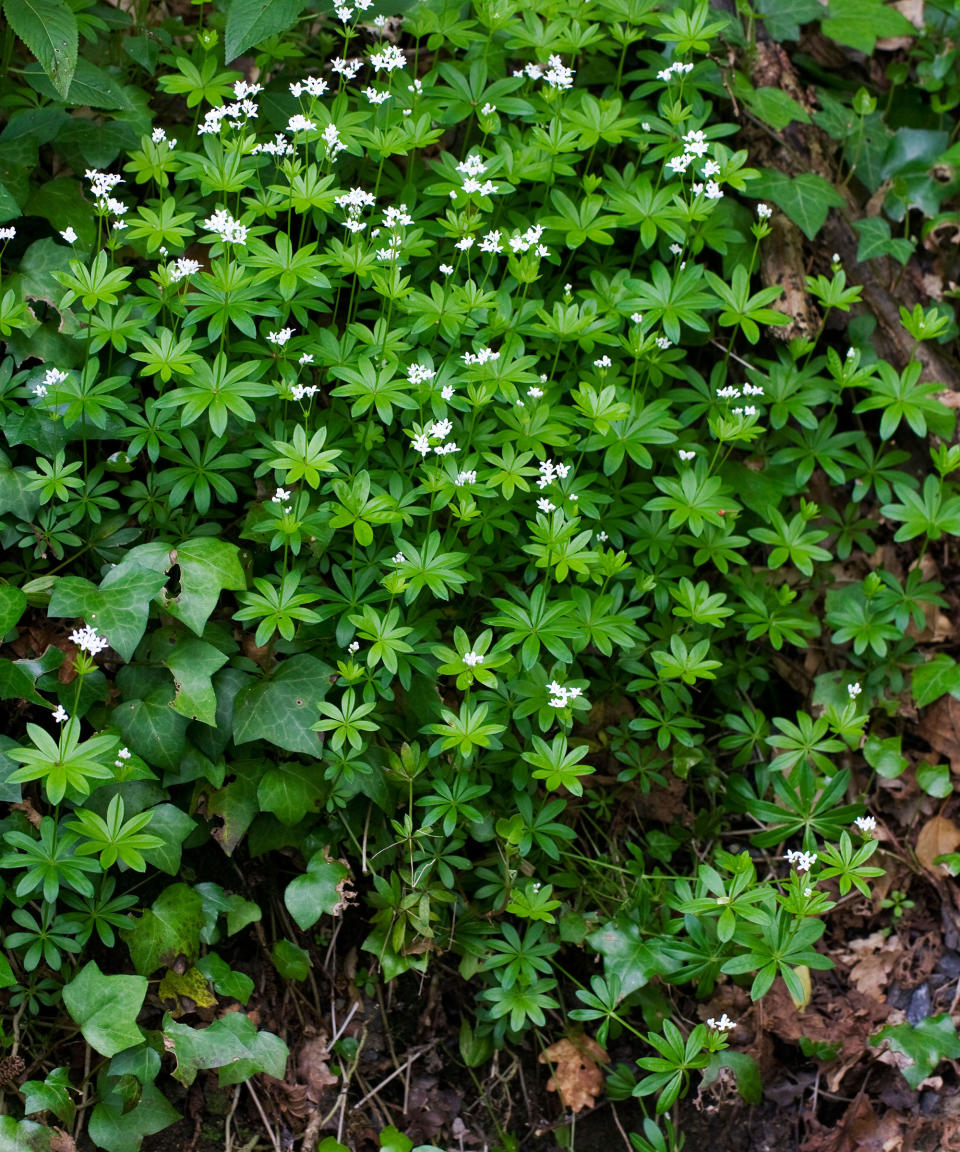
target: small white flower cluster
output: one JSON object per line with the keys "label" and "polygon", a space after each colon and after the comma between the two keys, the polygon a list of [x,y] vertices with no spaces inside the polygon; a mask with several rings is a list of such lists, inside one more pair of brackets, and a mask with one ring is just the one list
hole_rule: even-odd
{"label": "small white flower cluster", "polygon": [[68,243],[73,244],[78,239],[78,235],[72,226],[69,226],[60,232],[61,237]]}
{"label": "small white flower cluster", "polygon": [[405,66],[406,58],[404,51],[392,44],[387,44],[382,46],[380,51],[371,55],[368,62],[378,71],[383,70],[389,73]]}
{"label": "small white flower cluster", "polygon": [[474,650],[463,654],[463,663],[470,667],[473,667],[484,662],[484,655],[476,653]]}
{"label": "small white flower cluster", "polygon": [[544,497],[537,500],[537,506],[540,511],[546,514],[556,510],[556,506],[548,498]]}
{"label": "small white flower cluster", "polygon": [[750,417],[758,415],[758,409],[753,405],[747,405],[742,407],[735,407],[731,410],[733,414],[743,416]]}
{"label": "small white flower cluster", "polygon": [[318,392],[318,385],[304,385],[296,384],[291,387],[292,396],[295,401],[301,401],[304,397],[311,398]]}
{"label": "small white flower cluster", "polygon": [[280,487],[278,487],[270,502],[282,505],[284,513],[290,513],[292,510],[292,505],[288,503],[291,496],[291,492]]}
{"label": "small white flower cluster", "polygon": [[563,463],[554,463],[551,459],[547,459],[539,464],[540,476],[537,481],[538,486],[542,491],[557,479],[565,479],[570,471],[570,466]]}
{"label": "small white flower cluster", "polygon": [[756,207],[756,212],[759,219],[766,220],[772,216],[773,210],[770,205],[763,202],[759,202]]}
{"label": "small white flower cluster", "polygon": [[503,252],[503,247],[501,241],[501,233],[498,228],[487,233],[483,238],[480,245],[481,252],[492,254],[499,254]]}
{"label": "small white flower cluster", "polygon": [[392,563],[396,565],[402,564],[406,561],[406,557],[402,551],[398,551],[392,558]]}
{"label": "small white flower cluster", "polygon": [[420,452],[423,458],[432,452],[439,456],[447,455],[458,451],[458,447],[454,440],[440,445],[430,446],[430,439],[439,439],[444,440],[452,430],[452,422],[448,419],[444,419],[426,426],[421,434],[417,435],[412,442],[415,450]]}
{"label": "small white flower cluster", "polygon": [[62,704],[58,704],[56,709],[52,713],[52,717],[56,723],[65,723],[69,718],[69,716]]}
{"label": "small white flower cluster", "polygon": [[679,61],[675,61],[666,68],[657,73],[657,78],[664,82],[668,82],[672,75],[682,75],[687,74],[693,70],[694,65],[691,63],[684,63]]}
{"label": "small white flower cluster", "polygon": [[123,747],[118,750],[117,758],[114,762],[114,767],[121,768],[125,767],[125,762],[131,758],[131,753],[128,748]]}
{"label": "small white flower cluster", "polygon": [[196,260],[184,257],[176,259],[175,264],[171,266],[168,270],[171,281],[177,282],[186,277],[197,273],[200,269],[200,263]]}
{"label": "small white flower cluster", "polygon": [[681,460],[686,461],[693,460],[697,454],[695,450],[689,450],[679,449],[678,452]]}
{"label": "small white flower cluster", "polygon": [[557,90],[570,89],[573,85],[574,70],[564,66],[561,57],[554,53],[548,60],[548,66],[544,73],[543,78],[548,85]]}
{"label": "small white flower cluster", "polygon": [[854,822],[856,826],[862,833],[867,834],[874,832],[877,826],[876,819],[870,815],[857,817]]}
{"label": "small white flower cluster", "polygon": [[709,143],[706,139],[705,134],[702,130],[692,130],[681,138],[684,145],[684,153],[688,155],[695,156],[699,158],[703,157],[709,150]]}
{"label": "small white flower cluster", "polygon": [[420,364],[416,363],[409,366],[407,372],[407,380],[412,386],[431,381],[436,375],[436,370]]}
{"label": "small white flower cluster", "polygon": [[481,115],[486,116],[491,116],[497,112],[497,107],[488,101],[481,109]]}
{"label": "small white flower cluster", "polygon": [[289,327],[285,327],[280,330],[275,332],[268,332],[266,337],[269,342],[282,348],[291,338],[296,329]]}
{"label": "small white flower cluster", "polygon": [[461,487],[467,484],[471,484],[476,483],[477,475],[476,470],[459,471],[455,480],[455,486]]}
{"label": "small white flower cluster", "polygon": [[205,113],[204,120],[197,128],[197,135],[219,134],[225,120],[229,122],[229,126],[235,128],[245,121],[259,116],[259,109],[257,103],[247,97],[258,94],[262,89],[259,84],[249,85],[242,81],[237,81],[234,86],[236,101],[228,105],[219,105],[211,108]]}
{"label": "small white flower cluster", "polygon": [[279,157],[290,155],[295,151],[294,147],[281,133],[277,133],[273,141],[264,143],[257,143],[252,150],[252,154],[256,154],[263,153]]}
{"label": "small white flower cluster", "polygon": [[847,686],[847,692],[851,701],[855,700],[862,694],[862,688],[859,682],[857,682]]}
{"label": "small white flower cluster", "polygon": [[156,127],[152,130],[151,141],[156,144],[165,142],[170,150],[177,146],[177,139],[168,139],[164,129],[160,127]]}
{"label": "small white flower cluster", "polygon": [[763,386],[755,386],[748,382],[743,384],[742,389],[734,385],[730,385],[717,389],[716,396],[721,399],[738,399],[742,396],[762,396],[764,392]]}
{"label": "small white flower cluster", "polygon": [[299,98],[305,90],[309,96],[319,97],[325,94],[328,89],[328,84],[326,80],[314,77],[305,77],[301,81],[289,84],[289,89],[291,93],[295,98]]}
{"label": "small white flower cluster", "polygon": [[87,169],[84,176],[91,184],[91,194],[98,200],[105,198],[119,183],[123,182],[122,177],[113,174],[105,173],[95,169]]}
{"label": "small white flower cluster", "polygon": [[361,188],[357,187],[344,194],[335,198],[335,205],[346,212],[347,218],[344,223],[346,228],[353,233],[360,233],[367,225],[359,219],[360,214],[365,208],[370,207],[375,203],[375,197]]}
{"label": "small white flower cluster", "polygon": [[332,72],[342,75],[346,81],[351,81],[356,76],[363,64],[363,60],[359,58],[344,59],[337,57],[331,63]]}
{"label": "small white flower cluster", "polygon": [[500,356],[500,351],[494,351],[488,347],[483,347],[477,353],[467,352],[463,354],[462,358],[465,364],[469,365],[472,364],[482,365],[488,362],[499,360]]}
{"label": "small white flower cluster", "polygon": [[75,630],[70,634],[70,640],[79,647],[82,651],[87,652],[92,656],[109,647],[109,641],[98,634],[96,628],[85,626],[81,629]]}
{"label": "small white flower cluster", "polygon": [[603,369],[608,368],[612,366],[612,360],[608,355],[604,355],[594,361],[594,366]]}
{"label": "small white flower cluster", "polygon": [[16,226],[9,226],[7,227],[0,228],[0,240],[12,240],[16,235]]}
{"label": "small white flower cluster", "polygon": [[340,137],[339,130],[335,124],[330,123],[323,130],[322,137],[325,147],[326,155],[327,159],[333,160],[340,152],[345,150],[347,146]]}
{"label": "small white flower cluster", "polygon": [[535,224],[522,233],[518,233],[507,240],[514,254],[521,254],[526,252],[533,246],[537,255],[541,257],[549,256],[549,250],[546,246],[539,243],[544,230],[543,225]]}
{"label": "small white flower cluster", "polygon": [[300,114],[295,114],[288,119],[286,130],[291,134],[295,134],[299,132],[306,132],[315,130],[317,126],[315,122]]}
{"label": "small white flower cluster", "polygon": [[731,1031],[737,1027],[736,1023],[724,1012],[719,1019],[709,1018],[706,1022],[707,1027],[715,1031],[722,1032]]}
{"label": "small white flower cluster", "polygon": [[[490,180],[482,182],[477,178],[486,172],[487,166],[479,155],[471,154],[457,165],[457,169],[464,177],[462,189],[465,194],[478,193],[483,196],[487,196],[497,193],[497,186]],[[451,196],[456,195],[451,189]]]}
{"label": "small white flower cluster", "polygon": [[241,245],[245,245],[247,237],[247,227],[236,221],[226,209],[218,209],[214,214],[203,221],[203,227],[209,231],[216,233],[223,243],[229,243]]}
{"label": "small white flower cluster", "polygon": [[547,690],[550,695],[549,706],[556,708],[561,708],[566,707],[568,703],[578,698],[582,695],[582,689],[577,687],[567,687],[558,683],[557,681],[553,681],[547,685]]}
{"label": "small white flower cluster", "polygon": [[368,101],[375,105],[381,105],[391,98],[392,94],[386,90],[378,90],[371,86],[367,86],[362,90]]}
{"label": "small white flower cluster", "polygon": [[817,854],[796,850],[788,850],[783,858],[796,867],[798,872],[808,872],[817,859]]}
{"label": "small white flower cluster", "polygon": [[46,396],[49,387],[58,385],[67,379],[69,373],[54,368],[46,369],[42,382],[38,383],[33,386],[33,390],[36,396],[41,398]]}
{"label": "small white flower cluster", "polygon": [[347,651],[351,656],[355,654],[359,651],[360,646],[359,641],[355,640],[348,645]]}

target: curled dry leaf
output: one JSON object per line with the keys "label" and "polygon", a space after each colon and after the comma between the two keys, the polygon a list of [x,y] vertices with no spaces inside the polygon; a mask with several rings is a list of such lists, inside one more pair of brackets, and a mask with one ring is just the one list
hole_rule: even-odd
{"label": "curled dry leaf", "polygon": [[307,1099],[315,1104],[320,1100],[325,1088],[338,1083],[338,1077],[331,1073],[327,1063],[331,1054],[328,1047],[328,1039],[325,1033],[320,1034],[304,1043],[298,1055],[298,1079],[307,1085]]}
{"label": "curled dry leaf", "polygon": [[883,1001],[885,994],[884,990],[890,978],[890,973],[902,953],[900,938],[895,934],[885,938],[882,932],[878,931],[863,939],[857,939],[849,941],[848,950],[842,958],[852,965],[849,976],[852,984],[860,992],[876,1001]]}
{"label": "curled dry leaf", "polygon": [[918,860],[927,869],[937,875],[944,875],[942,867],[934,863],[937,857],[954,852],[960,844],[960,828],[950,819],[936,815],[924,825],[917,838],[915,849]]}
{"label": "curled dry leaf", "polygon": [[596,1041],[585,1035],[571,1039],[565,1038],[553,1044],[540,1055],[539,1061],[553,1066],[555,1071],[547,1083],[547,1091],[557,1091],[564,1106],[575,1113],[594,1105],[596,1097],[602,1094],[604,1086],[599,1064],[608,1064],[610,1057]]}

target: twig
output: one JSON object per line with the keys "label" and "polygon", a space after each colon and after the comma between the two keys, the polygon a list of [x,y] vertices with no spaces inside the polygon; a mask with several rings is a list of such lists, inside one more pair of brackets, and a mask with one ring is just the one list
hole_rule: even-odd
{"label": "twig", "polygon": [[368,1100],[379,1093],[386,1085],[404,1072],[409,1072],[410,1066],[414,1061],[434,1047],[436,1042],[433,1042],[414,1052],[411,1052],[406,1063],[399,1066],[375,1087],[368,1092],[360,1101],[353,1105],[354,1110],[358,1109]]}
{"label": "twig", "polygon": [[[335,1032],[330,1042],[330,1047],[335,1044],[346,1028],[355,1013],[359,1007],[360,1002],[358,1000],[353,1003],[348,1014],[340,1027]],[[336,1028],[335,1016],[333,1013],[333,1007],[331,1007],[332,1022]]]}
{"label": "twig", "polygon": [[259,1114],[263,1122],[268,1136],[276,1152],[282,1152],[279,1139],[275,1134],[250,1080],[246,1080],[246,1085],[248,1089]]}
{"label": "twig", "polygon": [[225,1135],[224,1152],[232,1152],[233,1143],[232,1126],[232,1121],[237,1109],[242,1086],[238,1084],[233,1095],[232,1103],[226,1115],[224,1135]]}

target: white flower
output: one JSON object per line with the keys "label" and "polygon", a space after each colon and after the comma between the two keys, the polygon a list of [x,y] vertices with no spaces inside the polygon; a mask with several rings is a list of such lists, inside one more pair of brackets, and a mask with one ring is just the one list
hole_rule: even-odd
{"label": "white flower", "polygon": [[692,159],[691,155],[684,153],[676,156],[667,162],[667,167],[676,173],[684,173],[690,164]]}
{"label": "white flower", "polygon": [[701,175],[705,178],[709,178],[718,174],[721,170],[720,165],[715,161],[711,159],[706,163],[701,171]]}
{"label": "white flower", "polygon": [[314,354],[304,353],[299,358],[298,364],[302,366],[312,364],[314,359]]}
{"label": "white flower", "polygon": [[226,209],[220,209],[211,216],[204,220],[203,227],[217,234],[224,243],[233,243],[245,246],[247,235],[247,227],[238,223]]}
{"label": "white flower", "polygon": [[501,235],[499,229],[486,233],[480,245],[480,250],[485,253],[497,254],[502,252]]}
{"label": "white flower", "polygon": [[69,719],[69,715],[63,707],[62,704],[58,704],[56,709],[52,713],[53,720],[59,723],[64,723]]}
{"label": "white flower", "polygon": [[383,46],[381,51],[370,56],[369,63],[377,70],[384,70],[389,73],[398,68],[402,68],[406,61],[405,53],[394,45],[387,44]]}
{"label": "white flower", "polygon": [[497,112],[496,106],[488,102],[481,108],[481,114],[485,116],[490,116]]}
{"label": "white flower", "polygon": [[78,235],[72,226],[69,226],[64,230],[59,233],[65,241],[71,244],[75,243],[78,238]]}
{"label": "white flower", "polygon": [[690,461],[696,457],[696,452],[693,450],[678,449],[678,453],[682,461]]}
{"label": "white flower", "polygon": [[347,60],[337,57],[331,63],[331,67],[332,71],[341,75],[348,81],[354,78],[362,65],[363,61],[359,59],[355,58]]}
{"label": "white flower", "polygon": [[379,91],[372,86],[368,86],[362,90],[370,103],[377,105],[382,104],[391,98],[392,94],[388,91]]}
{"label": "white flower", "polygon": [[550,87],[559,90],[570,89],[573,83],[574,70],[564,66],[559,55],[554,54],[550,56],[548,61],[549,67],[544,73],[543,78]]}
{"label": "white flower", "polygon": [[346,651],[352,655],[358,651],[360,646],[359,641],[354,640],[348,647]]}
{"label": "white flower", "polygon": [[268,332],[266,337],[268,341],[282,348],[290,339],[296,330],[290,327],[285,327],[278,331],[274,332]]}
{"label": "white flower", "polygon": [[0,240],[9,240],[14,238],[16,234],[16,227],[12,226],[0,228]]}
{"label": "white flower", "polygon": [[703,130],[696,130],[687,134],[682,137],[685,152],[698,157],[702,157],[709,150],[709,143],[705,138]]}
{"label": "white flower", "polygon": [[656,345],[661,350],[666,350],[671,346],[671,342],[668,338],[661,336],[656,339]]}
{"label": "white flower", "polygon": [[452,385],[446,385],[441,388],[441,397],[444,401],[448,401],[453,397],[455,390]]}
{"label": "white flower", "polygon": [[462,658],[464,663],[468,666],[473,667],[484,662],[484,656],[473,651],[471,651],[464,654]]}
{"label": "white flower", "polygon": [[121,761],[131,759],[131,753],[127,747],[123,747],[118,750],[118,757]]}
{"label": "white flower", "polygon": [[533,398],[536,399],[542,398],[544,394],[542,389],[536,386],[531,386],[528,390],[527,394]]}
{"label": "white flower", "polygon": [[798,872],[808,872],[817,859],[817,854],[801,851],[788,849],[783,858],[787,860],[797,868]]}
{"label": "white flower", "polygon": [[458,472],[455,483],[458,488],[467,484],[472,484],[476,482],[477,474],[475,470],[466,470]]}
{"label": "white flower", "polygon": [[442,274],[447,275],[452,274],[453,270],[453,266],[445,264],[439,264],[439,270]]}
{"label": "white flower", "polygon": [[712,200],[716,200],[722,198],[724,194],[719,184],[715,180],[710,180],[706,182],[705,194],[707,199]]}
{"label": "white flower", "polygon": [[415,436],[412,442],[412,446],[415,450],[420,452],[423,457],[429,454],[431,450],[428,437],[424,434],[420,434]]}
{"label": "white flower", "polygon": [[322,135],[326,150],[327,157],[331,159],[335,158],[338,153],[346,149],[346,145],[342,141],[339,134],[339,130],[335,125],[331,123],[324,128]]}
{"label": "white flower", "polygon": [[455,246],[462,251],[468,251],[474,244],[474,237],[470,236],[464,236],[459,240]]}
{"label": "white flower", "polygon": [[735,1022],[728,1017],[726,1013],[723,1013],[719,1020],[711,1018],[706,1021],[707,1027],[715,1031],[724,1032],[732,1030],[737,1026]]}
{"label": "white flower", "polygon": [[555,510],[556,506],[547,498],[541,498],[537,500],[537,506],[540,511],[548,514]]}
{"label": "white flower", "polygon": [[199,271],[200,265],[198,261],[184,257],[177,259],[175,265],[169,269],[169,273],[171,281],[176,282]]}
{"label": "white flower", "polygon": [[286,130],[292,134],[303,131],[311,131],[316,128],[316,124],[312,121],[300,114],[296,114],[289,118]]}
{"label": "white flower", "polygon": [[873,816],[865,815],[857,818],[854,822],[857,828],[864,834],[874,832],[877,826],[876,820]]}
{"label": "white flower", "polygon": [[271,499],[272,502],[282,504],[288,500],[289,500],[291,494],[289,491],[278,487],[274,495]]}
{"label": "white flower", "polygon": [[425,429],[426,435],[432,438],[445,438],[452,430],[452,424],[450,420],[446,418],[429,425]]}
{"label": "white flower", "polygon": [[345,23],[350,19],[353,14],[353,10],[349,7],[345,5],[340,5],[335,7],[335,13],[340,20]]}
{"label": "white flower", "polygon": [[402,551],[398,551],[392,558],[392,563],[398,565],[404,563],[406,559],[404,554]]}
{"label": "white flower", "polygon": [[773,210],[770,205],[762,202],[757,204],[756,209],[757,215],[759,219],[764,220],[768,219],[773,215]]}
{"label": "white flower", "polygon": [[855,700],[862,692],[862,688],[859,682],[857,682],[847,686],[848,695],[851,700]]}
{"label": "white flower", "polygon": [[737,399],[740,395],[740,390],[735,386],[730,385],[717,389],[717,397],[723,399]]}
{"label": "white flower", "polygon": [[839,254],[835,252],[832,256],[832,265],[841,265],[841,259]]}
{"label": "white flower", "polygon": [[41,383],[36,383],[33,387],[33,391],[38,398],[42,398],[46,396],[48,391],[47,387]]}
{"label": "white flower", "polygon": [[96,628],[85,626],[81,629],[72,631],[69,639],[82,650],[93,656],[110,646],[109,641],[99,635]]}
{"label": "white flower", "polygon": [[556,708],[566,707],[569,702],[581,696],[583,689],[576,687],[568,687],[560,685],[556,680],[547,685],[547,691],[550,695],[548,702],[549,706]]}
{"label": "white flower", "polygon": [[612,361],[609,356],[603,355],[602,357],[594,361],[594,366],[604,369],[612,366]]}

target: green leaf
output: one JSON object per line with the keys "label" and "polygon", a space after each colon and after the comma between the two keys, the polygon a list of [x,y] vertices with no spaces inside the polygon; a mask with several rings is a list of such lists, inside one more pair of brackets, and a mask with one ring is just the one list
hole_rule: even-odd
{"label": "green leaf", "polygon": [[293,918],[300,928],[305,931],[312,927],[323,915],[338,915],[349,902],[351,894],[344,889],[349,876],[349,869],[341,861],[329,859],[326,849],[313,854],[307,865],[307,872],[291,881],[284,892],[284,901]]}
{"label": "green leaf", "polygon": [[219,1087],[223,1087],[240,1083],[263,1071],[277,1079],[283,1079],[289,1054],[289,1050],[286,1044],[278,1035],[261,1030],[256,1032],[247,1043],[249,1055],[233,1062],[219,1071]]}
{"label": "green leaf", "polygon": [[253,979],[244,973],[234,971],[216,952],[211,952],[197,961],[196,967],[211,983],[218,994],[236,999],[246,1005],[255,987]]}
{"label": "green leaf", "polygon": [[884,1040],[888,1041],[891,1048],[907,1057],[909,1062],[904,1066],[900,1066],[900,1070],[911,1089],[916,1090],[924,1079],[929,1076],[941,1061],[946,1058],[955,1059],[960,1057],[960,1040],[949,1014],[945,1013],[938,1016],[928,1018],[915,1026],[908,1023],[889,1026],[870,1038],[870,1044],[876,1046]]}
{"label": "green leaf", "polygon": [[50,1111],[69,1128],[73,1125],[76,1107],[70,1096],[71,1087],[69,1068],[61,1067],[52,1070],[47,1076],[45,1081],[28,1081],[19,1087],[24,1096],[24,1111],[27,1115],[44,1111]]}
{"label": "green leaf", "polygon": [[840,44],[844,44],[868,55],[873,54],[877,37],[917,36],[917,29],[899,11],[880,0],[830,0],[828,17],[822,21],[821,32]]}
{"label": "green leaf", "polygon": [[960,665],[945,653],[941,652],[925,663],[914,667],[912,675],[911,689],[917,707],[925,707],[948,693],[956,696],[960,691]]}
{"label": "green leaf", "polygon": [[305,5],[305,0],[231,0],[227,12],[224,48],[224,59],[228,63],[234,60],[251,46],[260,43],[270,36],[287,31],[294,23]]}
{"label": "green leaf", "polygon": [[316,810],[322,791],[315,766],[292,762],[283,762],[268,770],[262,778],[258,786],[258,801],[261,811],[273,813],[285,826],[292,827]]}
{"label": "green leaf", "polygon": [[130,662],[147,625],[150,602],[166,581],[163,575],[134,565],[118,577],[116,569],[110,571],[98,587],[83,578],[66,576],[58,579],[49,603],[48,614],[53,617],[81,618],[107,638],[114,649],[125,661]]}
{"label": "green leaf", "polygon": [[860,237],[857,253],[858,263],[888,255],[893,256],[900,264],[905,264],[914,250],[914,243],[904,237],[892,238],[889,223],[882,217],[876,216],[854,221],[853,225]]}
{"label": "green leaf", "polygon": [[59,95],[66,99],[77,65],[78,41],[78,28],[74,11],[62,0],[4,0],[3,10],[11,28],[28,47],[39,63]]}
{"label": "green leaf", "polygon": [[643,939],[639,925],[624,917],[620,917],[615,921],[609,922],[586,938],[593,949],[604,957],[604,972],[607,977],[613,975],[619,978],[622,996],[627,996],[648,983],[653,976],[663,972],[662,963]]}
{"label": "green leaf", "polygon": [[171,876],[176,876],[180,868],[182,844],[197,827],[197,823],[178,806],[171,803],[161,803],[149,809],[151,816],[149,831],[163,840],[162,846],[148,849],[142,849],[141,854],[148,864]]}
{"label": "green leaf", "polygon": [[908,765],[908,761],[901,753],[901,737],[897,736],[884,739],[872,733],[866,739],[863,750],[866,761],[883,778],[892,779],[901,775]]}
{"label": "green leaf", "polygon": [[750,193],[763,200],[771,200],[804,232],[808,239],[813,240],[825,222],[830,207],[842,207],[846,201],[827,180],[813,173],[802,173],[793,177],[768,169],[761,169],[759,177],[750,183]]}
{"label": "green leaf", "polygon": [[821,19],[824,10],[818,0],[755,0],[755,7],[762,17],[773,41],[796,40],[800,39],[800,25]]}
{"label": "green leaf", "polygon": [[308,952],[293,942],[283,937],[275,941],[271,954],[272,961],[279,975],[284,979],[300,981],[306,980],[310,970],[310,958]]}
{"label": "green leaf", "polygon": [[214,725],[216,718],[216,696],[211,680],[212,675],[227,662],[228,656],[212,645],[195,638],[181,638],[163,661],[175,678],[176,694],[170,705],[175,712],[208,725]]}
{"label": "green leaf", "polygon": [[75,70],[67,94],[63,97],[48,79],[43,68],[38,64],[30,64],[23,71],[24,79],[40,94],[52,100],[62,100],[70,106],[87,106],[98,109],[135,111],[135,106],[129,94],[108,72],[81,56],[77,60]]}
{"label": "green leaf", "polygon": [[208,537],[201,537],[183,542],[171,553],[171,562],[179,565],[181,591],[175,599],[164,599],[164,609],[183,622],[197,634],[201,635],[208,619],[216,606],[222,589],[241,590],[246,587],[246,579],[239,557],[239,549],[233,544]]}
{"label": "green leaf", "polygon": [[199,894],[187,884],[179,883],[166,888],[141,916],[132,919],[131,925],[120,932],[127,944],[134,967],[141,976],[149,976],[161,966],[173,967],[181,957],[193,962],[198,953],[201,931],[204,924],[203,902]]}
{"label": "green leaf", "polygon": [[130,1100],[116,1091],[106,1091],[92,1110],[87,1133],[97,1146],[108,1152],[137,1152],[144,1138],[162,1131],[180,1119],[180,1115],[154,1084],[144,1082],[138,1103],[130,1109]]}
{"label": "green leaf", "polygon": [[0,1118],[0,1147],[5,1152],[50,1152],[53,1130],[33,1121],[27,1120],[19,1120],[3,1114]]}
{"label": "green leaf", "polygon": [[802,105],[782,89],[770,87],[761,87],[745,96],[745,100],[753,113],[776,131],[781,131],[791,122],[810,123],[810,117]]}
{"label": "green leaf", "polygon": [[25,595],[19,588],[8,584],[0,586],[0,637],[4,636],[17,624],[26,608],[27,601]]}
{"label": "green leaf", "polygon": [[192,1084],[199,1070],[211,1068],[228,1069],[231,1065],[240,1064],[242,1073],[236,1081],[227,1079],[226,1083],[235,1083],[259,1072],[267,1072],[279,1079],[284,1076],[287,1054],[286,1045],[275,1036],[268,1042],[259,1040],[255,1024],[244,1013],[229,1013],[204,1028],[195,1028],[175,1022],[168,1014],[164,1017],[162,1029],[165,1044],[175,1055],[177,1066],[173,1074],[184,1086]]}
{"label": "green leaf", "polygon": [[258,811],[257,798],[257,781],[263,766],[258,762],[234,762],[230,766],[236,777],[223,787],[209,795],[206,805],[207,818],[218,817],[222,819],[222,825],[212,831],[212,837],[229,857],[233,852],[252,822]]}
{"label": "green leaf", "polygon": [[141,1043],[144,1038],[136,1022],[136,1018],[142,1008],[147,989],[147,981],[143,975],[104,975],[94,960],[90,960],[63,989],[64,1005],[86,1040],[99,1054],[110,1057],[123,1050]]}
{"label": "green leaf", "polygon": [[922,763],[917,766],[917,781],[920,786],[927,794],[937,798],[943,799],[951,795],[953,788],[949,766],[945,764],[932,764]]}
{"label": "green leaf", "polygon": [[242,689],[237,695],[234,707],[233,737],[237,744],[262,739],[288,751],[319,757],[321,748],[320,736],[311,730],[317,713],[316,704],[323,699],[330,685],[331,667],[307,653],[290,657],[277,667],[270,680],[257,682]]}
{"label": "green leaf", "polygon": [[706,1087],[718,1080],[723,1069],[730,1069],[734,1074],[738,1093],[744,1101],[750,1104],[760,1104],[763,1094],[761,1077],[756,1061],[749,1055],[727,1049],[713,1054],[709,1063],[703,1070],[701,1084]]}
{"label": "green leaf", "polygon": [[145,698],[122,702],[114,711],[112,717],[124,736],[124,740],[131,750],[156,767],[172,770],[178,768],[186,747],[186,730],[190,720],[175,713],[169,705],[169,688],[161,687]]}

